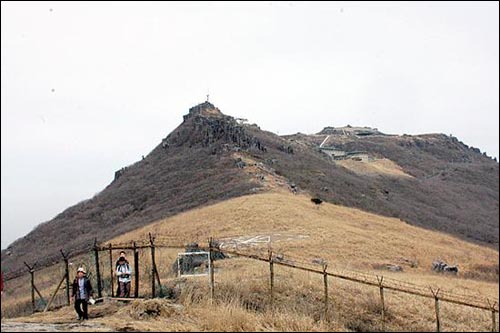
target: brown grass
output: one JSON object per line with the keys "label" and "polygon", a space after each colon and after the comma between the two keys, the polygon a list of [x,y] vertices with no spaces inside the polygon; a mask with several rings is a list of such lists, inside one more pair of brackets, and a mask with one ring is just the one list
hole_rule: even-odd
{"label": "brown grass", "polygon": [[116,238],[110,242],[127,242],[137,239],[145,239],[149,232],[159,235],[165,235],[185,242],[196,241],[205,243],[210,236],[221,238],[246,235],[270,235],[283,234],[308,237],[302,239],[274,242],[272,246],[274,251],[306,259],[316,257],[321,257],[327,260],[330,268],[370,271],[372,263],[400,263],[403,257],[419,263],[414,269],[406,265],[404,273],[397,273],[396,277],[414,281],[421,278],[432,282],[448,284],[451,278],[444,278],[431,272],[431,265],[434,260],[440,258],[451,264],[458,264],[462,274],[472,271],[481,274],[482,270],[477,270],[478,266],[498,265],[498,252],[492,249],[469,243],[451,236],[409,225],[400,219],[384,217],[359,210],[326,203],[319,206],[313,204],[307,196],[290,194],[281,192],[246,196],[229,200],[222,203],[194,210],[171,217]]}
{"label": "brown grass", "polygon": [[[117,303],[107,303],[90,308],[91,322],[98,327],[102,325],[103,329],[157,331],[315,331],[378,331],[382,330],[381,309],[377,288],[330,278],[329,310],[327,318],[323,317],[323,288],[321,276],[288,268],[275,266],[275,299],[272,305],[269,296],[268,264],[241,258],[234,258],[216,262],[216,284],[214,305],[210,303],[207,277],[180,279],[165,276],[161,281],[165,284],[182,286],[182,291],[173,304],[171,300],[161,300],[137,301],[129,305]],[[392,331],[435,331],[435,321],[433,300],[394,292],[386,291],[386,329]],[[441,315],[442,329],[448,331],[485,331],[490,329],[490,316],[488,312],[445,303],[441,303]],[[73,308],[64,308],[57,311],[16,319],[16,321],[43,323],[70,323],[75,321]],[[141,316],[148,310],[159,315]]]}
{"label": "brown grass", "polygon": [[[195,240],[205,243],[208,236],[274,235],[273,251],[284,256],[305,261],[319,257],[326,259],[331,270],[357,270],[410,282],[437,287],[458,293],[471,293],[497,299],[499,287],[494,278],[498,279],[498,252],[445,235],[411,226],[397,219],[378,216],[357,210],[329,204],[315,205],[305,196],[276,192],[238,198],[178,215],[116,238],[113,243],[144,239],[148,232],[187,242]],[[176,303],[182,307],[155,318],[146,319],[131,315],[130,306],[123,306],[118,310],[92,320],[119,329],[133,330],[274,331],[308,331],[381,330],[380,307],[377,288],[330,278],[330,309],[328,318],[322,318],[323,285],[321,276],[275,265],[275,303],[271,305],[268,293],[269,269],[266,263],[240,258],[234,258],[216,262],[216,303],[210,307],[207,277],[177,279],[170,270],[179,250],[158,248],[156,258],[163,285],[174,291]],[[386,291],[387,322],[385,327],[390,330],[435,330],[433,300],[394,292]],[[490,313],[457,305],[442,303],[442,326],[444,330],[490,330]],[[29,291],[26,287],[27,278],[11,281],[19,286],[16,293],[10,291],[10,298],[2,301],[2,314],[8,308],[29,300]],[[141,296],[150,295],[151,267],[149,249],[140,252]],[[439,257],[452,264],[458,263],[461,271],[457,278],[433,273],[430,268],[431,262]],[[70,307],[53,312],[17,319],[53,322],[65,318],[73,321],[74,314]],[[54,273],[61,274],[61,266],[48,268],[39,274],[42,293],[46,294],[53,289],[57,279],[48,279]],[[397,273],[372,269],[374,263],[394,263],[403,265],[405,271]],[[103,251],[100,259],[106,287],[104,293],[109,295],[109,259]],[[92,256],[84,256],[75,262],[86,262],[92,270]],[[407,266],[401,258],[417,263],[416,267]],[[91,308],[92,314],[98,309],[109,305],[101,305]]]}
{"label": "brown grass", "polygon": [[336,161],[335,163],[344,167],[358,174],[371,176],[384,175],[395,177],[399,177],[414,178],[414,177],[408,174],[398,165],[394,162],[388,159],[385,158],[381,159],[377,159],[373,161],[357,161],[349,159],[345,160]]}

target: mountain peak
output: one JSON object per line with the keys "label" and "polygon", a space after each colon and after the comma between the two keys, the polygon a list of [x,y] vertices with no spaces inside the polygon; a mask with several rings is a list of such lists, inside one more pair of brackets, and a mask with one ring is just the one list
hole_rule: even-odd
{"label": "mountain peak", "polygon": [[193,116],[198,115],[208,117],[214,117],[218,118],[224,116],[221,111],[208,101],[206,101],[202,103],[197,105],[190,108],[188,114],[184,116],[184,120],[185,120],[192,117]]}
{"label": "mountain peak", "polygon": [[[259,139],[253,134],[247,131],[245,125],[240,124],[234,117],[228,115],[224,115],[219,109],[207,101],[190,108],[188,114],[184,115],[184,121],[171,133],[166,138],[162,140],[162,147],[176,146],[178,147],[187,145],[189,148],[197,146],[200,147],[211,147],[213,153],[227,149],[228,145],[233,145],[235,149],[241,149],[245,150],[254,148],[260,151],[265,151],[266,149]],[[221,148],[221,145],[226,145],[226,148]]]}

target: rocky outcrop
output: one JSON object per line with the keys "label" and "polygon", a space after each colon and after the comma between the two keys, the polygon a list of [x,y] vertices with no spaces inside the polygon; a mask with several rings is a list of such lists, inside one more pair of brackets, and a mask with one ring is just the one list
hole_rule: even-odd
{"label": "rocky outcrop", "polygon": [[190,118],[197,116],[203,116],[207,117],[218,118],[227,117],[217,108],[212,104],[207,101],[207,102],[202,103],[190,108],[188,114],[183,116],[184,120],[185,121],[186,121]]}
{"label": "rocky outcrop", "polygon": [[292,146],[288,145],[289,146],[283,145],[281,145],[277,148],[280,150],[288,154],[294,154],[294,151]]}
{"label": "rocky outcrop", "polygon": [[433,271],[440,272],[445,272],[455,274],[459,273],[458,272],[458,266],[456,265],[449,265],[445,262],[440,260],[437,260],[432,263],[432,267]]}
{"label": "rocky outcrop", "polygon": [[267,148],[262,144],[260,140],[253,136],[248,134],[244,125],[237,122],[235,118],[222,114],[219,109],[212,105],[211,103],[205,102],[190,109],[189,113],[185,115],[183,124],[162,141],[162,147],[167,148],[171,145],[181,146],[186,145],[190,147],[196,146],[209,147],[214,147],[216,152],[222,149],[221,144],[228,144],[246,150],[251,149],[255,149],[266,152]]}

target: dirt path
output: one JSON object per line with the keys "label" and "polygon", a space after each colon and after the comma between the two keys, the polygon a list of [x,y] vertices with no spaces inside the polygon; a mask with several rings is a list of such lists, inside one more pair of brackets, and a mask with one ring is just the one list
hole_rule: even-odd
{"label": "dirt path", "polygon": [[114,330],[110,328],[101,323],[86,322],[78,323],[55,324],[39,323],[35,323],[17,322],[11,321],[7,322],[2,320],[1,327],[1,331],[4,332],[55,332],[72,331],[76,332],[87,331],[96,331],[107,332]]}

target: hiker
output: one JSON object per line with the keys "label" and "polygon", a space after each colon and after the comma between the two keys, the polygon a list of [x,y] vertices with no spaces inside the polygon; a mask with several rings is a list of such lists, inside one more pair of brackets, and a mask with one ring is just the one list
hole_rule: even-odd
{"label": "hiker", "polygon": [[130,297],[131,276],[132,272],[128,261],[125,256],[125,252],[122,251],[118,260],[116,264],[116,273],[118,280],[118,284],[117,297]]}
{"label": "hiker", "polygon": [[88,320],[88,304],[89,300],[93,294],[93,290],[90,281],[86,276],[86,272],[83,267],[79,267],[77,271],[77,276],[74,280],[73,285],[72,298],[74,301],[74,306],[76,311],[78,315],[78,320]]}
{"label": "hiker", "polygon": [[[126,257],[126,255],[125,251],[121,250],[123,251],[120,251],[120,255],[119,258],[121,258],[123,257],[127,263],[127,264],[129,263]],[[118,259],[116,262],[116,267],[115,267],[116,269],[119,265],[120,259]]]}

